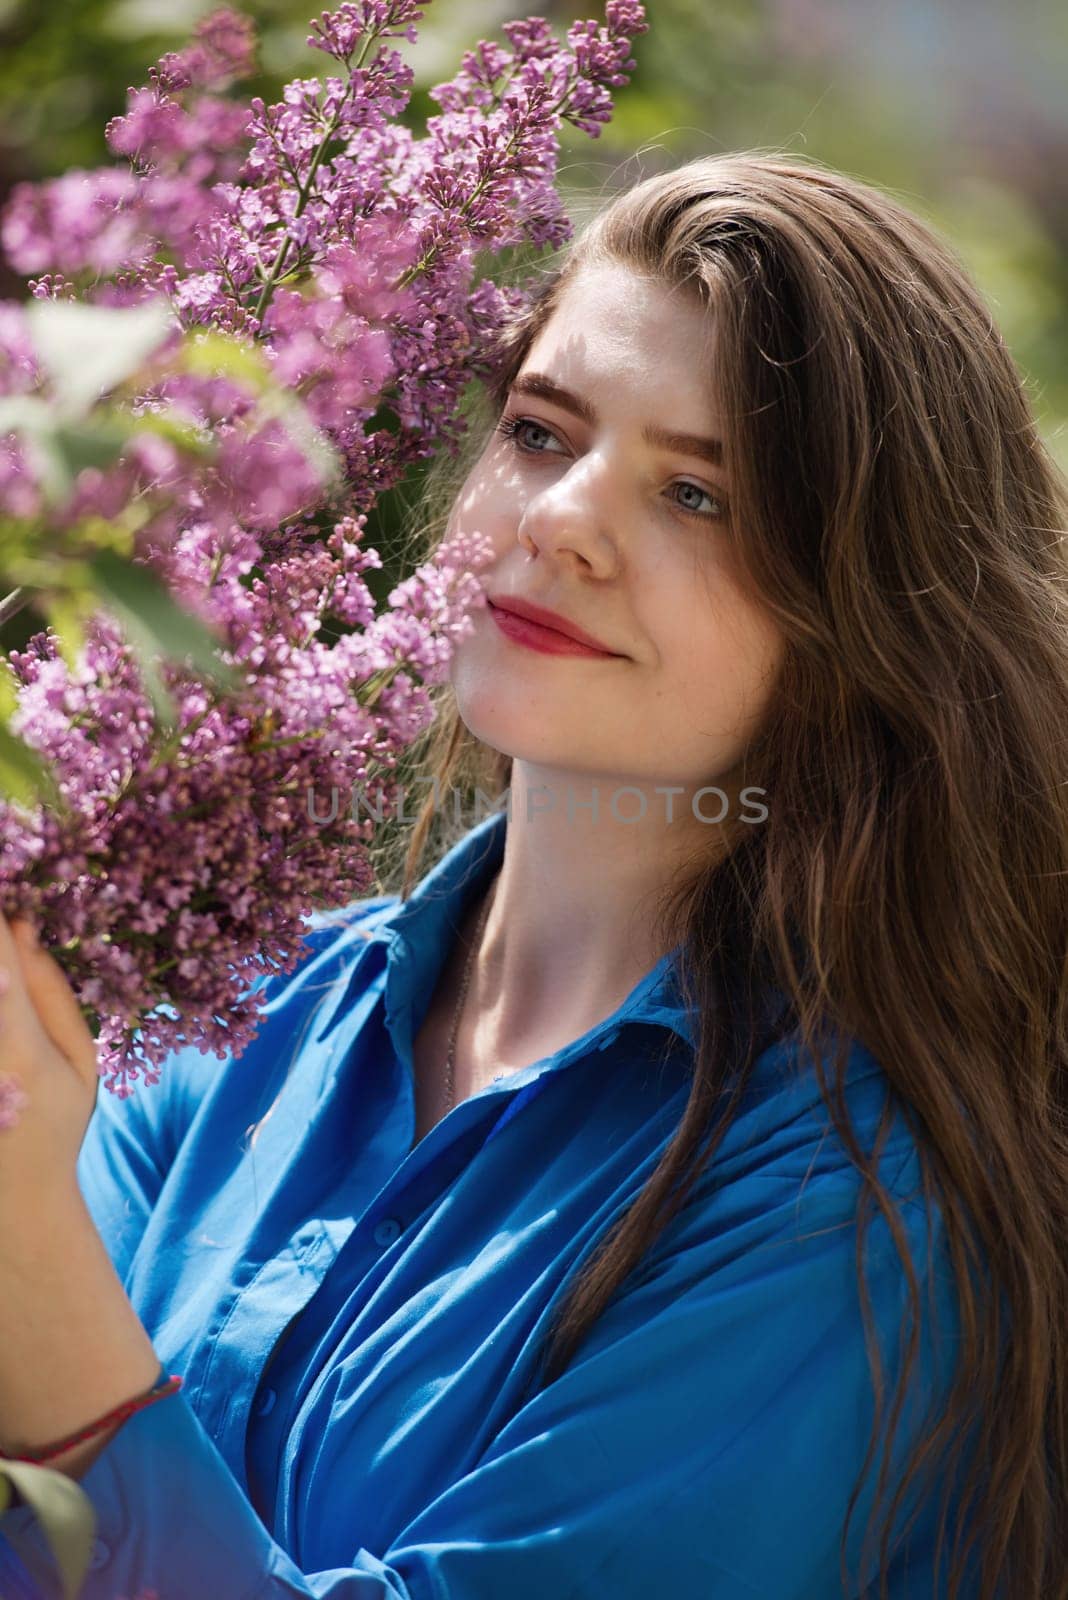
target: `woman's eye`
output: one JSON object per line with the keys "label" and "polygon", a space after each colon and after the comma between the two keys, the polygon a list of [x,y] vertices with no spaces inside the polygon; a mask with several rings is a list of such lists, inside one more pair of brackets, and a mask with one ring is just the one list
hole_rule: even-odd
{"label": "woman's eye", "polygon": [[[711,494],[696,484],[683,481],[672,486],[679,496],[686,495],[686,499],[679,498],[676,502],[684,511],[701,516],[711,516],[712,520],[724,520],[727,514],[727,504],[722,498]],[[715,509],[711,513],[705,510],[702,505],[703,500]]]}
{"label": "woman's eye", "polygon": [[548,429],[535,421],[521,419],[517,424],[517,435],[527,448],[536,449],[540,448],[538,441],[540,435],[542,442],[551,441],[554,437]]}
{"label": "woman's eye", "polygon": [[539,443],[539,436],[545,441],[556,441],[556,436],[546,426],[533,419],[504,415],[497,425],[497,432],[506,438],[518,444],[520,448],[536,453],[545,453],[544,443]]}

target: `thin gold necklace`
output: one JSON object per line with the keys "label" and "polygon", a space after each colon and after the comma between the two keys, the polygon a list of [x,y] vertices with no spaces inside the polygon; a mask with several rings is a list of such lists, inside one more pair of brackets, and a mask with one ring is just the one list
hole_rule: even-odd
{"label": "thin gold necklace", "polygon": [[445,1115],[453,1108],[455,1089],[454,1079],[455,1065],[455,1047],[459,1024],[476,954],[479,948],[486,921],[495,895],[497,878],[487,895],[474,932],[464,968],[460,992],[453,1016],[446,1058],[446,1096]]}

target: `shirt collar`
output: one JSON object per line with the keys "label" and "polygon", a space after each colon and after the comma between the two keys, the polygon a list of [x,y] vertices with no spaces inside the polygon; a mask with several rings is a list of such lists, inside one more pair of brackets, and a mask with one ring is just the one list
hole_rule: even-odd
{"label": "shirt collar", "polygon": [[[448,945],[455,937],[467,899],[487,888],[503,862],[508,817],[506,811],[495,811],[464,835],[420,881],[405,901],[400,901],[381,918],[369,939],[387,942],[386,1011],[392,1022],[402,1024],[410,1047],[412,1018],[416,997],[431,994],[442,969]],[[663,956],[642,978],[614,1014],[600,1025],[613,1035],[623,1023],[648,1023],[669,1029],[693,1049],[696,1035],[678,989],[677,962],[679,947]]]}

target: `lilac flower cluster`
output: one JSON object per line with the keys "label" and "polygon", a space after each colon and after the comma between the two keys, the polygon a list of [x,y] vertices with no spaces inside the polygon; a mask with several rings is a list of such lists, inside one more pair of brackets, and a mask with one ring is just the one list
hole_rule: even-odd
{"label": "lilac flower cluster", "polygon": [[[308,43],[337,63],[329,75],[291,81],[276,105],[230,98],[229,87],[253,70],[253,25],[228,9],[205,19],[188,49],[164,57],[106,132],[120,165],[15,189],[0,226],[3,249],[37,296],[123,308],[161,297],[172,310],[176,338],[143,372],[129,411],[129,441],[114,463],[83,468],[65,502],[47,498],[20,438],[0,439],[0,514],[72,549],[103,518],[185,606],[212,626],[243,682],[225,693],[172,660],[159,671],[179,710],[173,730],[163,730],[125,637],[106,611],[94,615],[74,665],[50,627],[7,658],[18,687],[12,729],[52,764],[62,806],[0,805],[0,893],[6,914],[35,919],[97,1030],[100,1072],[113,1093],[158,1080],[160,1062],[177,1045],[238,1054],[255,1032],[261,1003],[249,980],[297,964],[306,914],[370,891],[367,820],[313,821],[304,797],[373,780],[390,804],[389,772],[432,715],[429,694],[485,597],[476,575],[491,557],[481,536],[457,539],[391,593],[380,615],[362,573],[383,563],[362,541],[369,511],[411,464],[460,439],[462,388],[487,372],[493,337],[526,296],[478,275],[487,255],[517,244],[559,245],[570,232],[555,185],[559,130],[566,121],[596,137],[611,111],[611,90],[627,82],[632,39],[647,27],[639,0],[607,0],[604,23],[574,23],[561,44],[540,17],[504,24],[509,46],[483,42],[465,55],[456,78],[430,91],[440,109],[418,138],[401,122],[413,77],[395,44],[412,39],[423,13],[409,0],[346,0],[314,22]],[[0,307],[0,396],[43,393],[21,307]],[[305,437],[271,396],[290,395],[341,464],[341,487],[327,485]],[[258,395],[231,364],[212,368],[213,351],[237,340],[266,363],[272,388]],[[167,362],[183,339],[199,358]],[[19,1109],[6,1093],[0,1123]]]}
{"label": "lilac flower cluster", "polygon": [[[326,548],[268,563],[249,589],[240,581],[257,546],[251,534],[235,539],[222,558],[205,527],[190,529],[173,560],[189,584],[198,562],[213,561],[220,570],[201,596],[224,627],[231,655],[248,668],[247,686],[218,704],[205,687],[172,671],[168,677],[180,704],[180,739],[161,743],[147,698],[112,623],[96,618],[78,674],[71,676],[49,632],[9,657],[22,687],[15,724],[51,762],[70,814],[44,808],[6,818],[1,875],[10,894],[57,938],[81,1000],[101,1018],[97,1052],[109,1085],[122,1093],[136,1066],[152,1082],[159,1062],[179,1041],[240,1050],[254,1034],[257,1005],[243,995],[253,973],[292,970],[299,919],[320,897],[339,902],[370,892],[366,820],[315,825],[306,803],[306,791],[384,775],[431,714],[426,686],[438,681],[451,643],[469,623],[480,553],[475,540],[453,542],[450,561],[423,572],[412,598],[393,592],[394,609],[377,616],[359,569],[379,563],[375,551],[359,551],[360,528],[351,519],[339,523]],[[331,645],[316,638],[328,612],[364,623]],[[140,1024],[136,1061],[130,1058],[129,1022]]]}
{"label": "lilac flower cluster", "polygon": [[[512,50],[485,42],[466,55],[456,78],[430,91],[442,110],[419,140],[397,119],[411,97],[412,71],[388,40],[413,37],[422,13],[411,0],[348,0],[316,22],[308,42],[338,62],[341,73],[291,81],[278,104],[240,108],[219,96],[220,83],[249,71],[252,31],[244,20],[222,11],[202,24],[193,49],[165,59],[106,132],[113,150],[132,159],[132,169],[75,174],[14,190],[0,233],[9,260],[26,273],[90,271],[117,279],[93,291],[112,302],[165,292],[185,326],[206,325],[260,335],[285,382],[298,384],[317,421],[341,450],[362,510],[401,473],[461,432],[456,400],[494,329],[523,301],[521,293],[474,279],[477,252],[519,244],[558,245],[570,232],[555,185],[558,133],[565,120],[596,136],[611,113],[610,87],[626,83],[631,39],[646,27],[638,0],[607,0],[605,24],[573,23],[563,47],[540,18],[504,25]],[[392,416],[371,427],[383,402]]]}

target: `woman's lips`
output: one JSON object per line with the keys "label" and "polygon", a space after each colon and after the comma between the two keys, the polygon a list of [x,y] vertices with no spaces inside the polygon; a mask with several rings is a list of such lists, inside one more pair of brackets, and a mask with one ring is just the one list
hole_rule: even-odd
{"label": "woman's lips", "polygon": [[530,621],[489,603],[488,608],[499,629],[511,641],[542,653],[585,656],[600,659],[618,659],[614,653],[595,649],[553,630]]}

